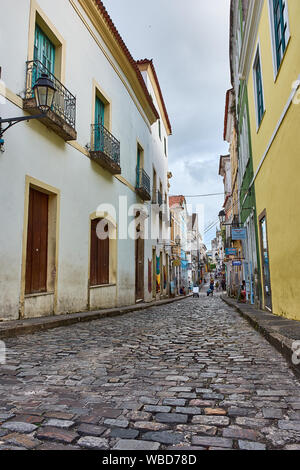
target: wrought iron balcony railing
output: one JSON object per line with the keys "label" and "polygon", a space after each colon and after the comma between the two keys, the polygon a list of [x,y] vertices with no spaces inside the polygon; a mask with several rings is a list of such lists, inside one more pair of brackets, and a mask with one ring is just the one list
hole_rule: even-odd
{"label": "wrought iron balcony railing", "polygon": [[120,161],[120,143],[103,125],[99,123],[100,124],[92,124],[91,129],[91,146],[90,155],[92,159],[108,170],[113,174],[121,174]]}
{"label": "wrought iron balcony railing", "polygon": [[143,200],[151,200],[151,189],[150,178],[143,168],[138,168],[137,166],[136,171],[136,190],[140,196]]}
{"label": "wrought iron balcony railing", "polygon": [[[56,90],[52,107],[48,114],[48,121],[44,123],[49,125],[49,121],[53,121],[53,126],[49,126],[53,128],[60,126],[61,128],[66,124],[72,129],[64,129],[64,133],[68,134],[69,132],[70,136],[63,136],[66,140],[74,138],[76,139],[75,131],[76,117],[76,98],[39,60],[26,61],[26,88],[25,93],[24,108],[30,112],[35,112],[35,104],[33,88],[38,78],[40,78],[42,73],[46,73],[53,82]],[[56,115],[59,119],[55,120]]]}

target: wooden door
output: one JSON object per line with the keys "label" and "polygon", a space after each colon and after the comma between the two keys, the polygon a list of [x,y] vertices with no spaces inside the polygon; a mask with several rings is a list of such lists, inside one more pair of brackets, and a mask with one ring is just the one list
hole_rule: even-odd
{"label": "wooden door", "polygon": [[27,236],[26,269],[25,294],[30,294],[48,291],[47,290],[47,262],[48,258],[47,254],[48,248],[48,210],[49,196],[46,194],[31,188],[30,187],[29,200],[28,227]]}
{"label": "wooden door", "polygon": [[[144,239],[140,238],[137,238],[135,242],[135,260],[136,282],[135,287],[136,291],[136,300],[143,300],[144,298]],[[139,233],[139,228],[137,230]]]}
{"label": "wooden door", "polygon": [[[91,221],[91,241],[90,264],[90,285],[93,286],[108,284],[109,282],[109,236],[103,239],[98,238],[97,233],[97,227],[98,223],[104,219],[95,219]],[[104,229],[108,234],[108,225],[107,224]]]}

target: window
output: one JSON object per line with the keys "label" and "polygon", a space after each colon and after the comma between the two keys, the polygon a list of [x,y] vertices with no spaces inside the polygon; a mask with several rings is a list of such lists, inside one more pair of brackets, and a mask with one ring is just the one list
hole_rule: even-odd
{"label": "window", "polygon": [[161,122],[159,118],[158,123],[158,125],[159,137],[161,141]]}
{"label": "window", "polygon": [[164,138],[164,151],[166,157],[167,155],[167,141],[165,136]]}
{"label": "window", "polygon": [[270,4],[270,14],[272,26],[272,39],[273,45],[274,67],[277,74],[279,68],[287,45],[289,37],[288,17],[287,6],[287,0],[269,0]]}
{"label": "window", "polygon": [[95,105],[95,131],[94,140],[95,138],[94,146],[94,150],[97,151],[103,151],[104,149],[104,134],[103,130],[104,122],[104,114],[105,106],[98,96],[96,96]]}
{"label": "window", "polygon": [[260,125],[265,111],[264,106],[263,88],[262,75],[261,60],[260,58],[259,47],[258,47],[254,64],[253,70],[254,90],[255,100],[257,120],[257,127],[261,126]]}
{"label": "window", "polygon": [[247,110],[246,106],[245,106],[242,118],[240,133],[240,150],[239,154],[240,166],[240,174],[243,178],[248,163],[250,154],[249,149],[249,142],[248,121]]}
{"label": "window", "polygon": [[[108,223],[105,224],[105,219],[98,218],[91,221],[91,239],[90,262],[90,285],[93,286],[109,284],[109,247],[110,239],[109,241]],[[104,234],[108,234],[104,237],[98,237],[97,231],[97,227],[100,221],[99,230],[101,231],[103,227]]]}
{"label": "window", "polygon": [[55,68],[55,46],[37,24],[35,30],[34,54],[34,60],[38,60],[46,67],[48,71],[54,74]]}

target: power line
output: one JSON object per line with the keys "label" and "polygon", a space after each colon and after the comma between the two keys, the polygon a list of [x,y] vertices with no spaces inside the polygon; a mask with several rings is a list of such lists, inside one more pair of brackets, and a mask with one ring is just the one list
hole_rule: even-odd
{"label": "power line", "polygon": [[[208,194],[192,195],[181,195],[186,198],[201,197],[206,197],[215,196],[224,195],[224,192],[220,193],[212,193]],[[168,196],[171,197],[173,196]]]}

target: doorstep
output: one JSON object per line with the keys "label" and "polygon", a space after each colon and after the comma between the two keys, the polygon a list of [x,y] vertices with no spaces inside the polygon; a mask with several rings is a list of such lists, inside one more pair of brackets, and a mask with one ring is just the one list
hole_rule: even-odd
{"label": "doorstep", "polygon": [[[227,304],[235,309],[258,331],[285,357],[295,374],[300,378],[300,364],[295,364],[292,359],[294,352],[293,347],[293,343],[297,341],[299,342],[298,350],[300,350],[300,321],[288,319],[271,313],[266,311],[260,310],[249,304],[239,302],[225,295],[221,295],[222,300]],[[300,354],[298,356],[300,360]]]}
{"label": "doorstep", "polygon": [[123,307],[119,307],[94,311],[88,311],[44,317],[25,319],[3,322],[0,323],[0,339],[15,337],[20,335],[31,334],[37,332],[64,326],[68,326],[76,323],[96,320],[104,318],[122,315],[130,312],[143,310],[155,306],[159,306],[188,298],[190,295],[149,302],[145,302]]}

